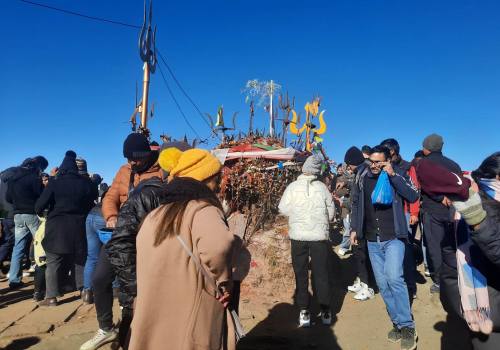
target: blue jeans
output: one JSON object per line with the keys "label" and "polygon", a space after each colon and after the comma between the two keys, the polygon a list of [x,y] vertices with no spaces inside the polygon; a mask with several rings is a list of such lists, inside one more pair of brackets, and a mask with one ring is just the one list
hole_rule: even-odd
{"label": "blue jeans", "polygon": [[90,213],[86,219],[86,228],[87,246],[88,248],[87,253],[87,257],[84,269],[84,289],[88,289],[92,288],[92,276],[95,270],[97,263],[100,251],[102,244],[99,239],[97,231],[101,229],[106,227],[106,223],[104,219],[101,215],[94,213]]}
{"label": "blue jeans", "polygon": [[368,249],[369,255],[377,285],[384,301],[389,315],[393,323],[400,329],[404,327],[414,328],[415,324],[412,318],[410,305],[407,287],[403,275],[403,264],[405,253],[405,243],[397,239],[385,241],[368,241]]}
{"label": "blue jeans", "polygon": [[38,217],[34,214],[15,214],[14,219],[15,229],[14,240],[14,246],[12,254],[9,275],[9,283],[17,283],[21,282],[22,271],[21,266],[23,257],[24,257],[27,246],[32,240],[40,224]]}
{"label": "blue jeans", "polygon": [[350,247],[350,217],[348,214],[343,220],[343,237],[342,241],[339,246],[344,249],[349,249]]}

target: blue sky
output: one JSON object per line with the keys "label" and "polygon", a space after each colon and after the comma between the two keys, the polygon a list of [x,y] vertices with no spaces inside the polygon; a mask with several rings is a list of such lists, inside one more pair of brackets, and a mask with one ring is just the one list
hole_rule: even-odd
{"label": "blue sky", "polygon": [[[154,20],[158,24],[157,44],[184,87],[204,112],[215,114],[218,105],[223,104],[228,115],[240,111],[239,126],[246,130],[248,112],[241,90],[248,79],[276,80],[295,97],[299,110],[315,93],[322,96],[329,130],[325,137],[326,148],[332,158],[342,161],[345,150],[352,145],[375,144],[388,137],[397,137],[406,159],[419,149],[423,138],[434,131],[445,137],[445,153],[467,169],[474,169],[487,155],[499,150],[500,106],[500,1],[353,1],[253,1],[225,0],[187,1],[155,1]],[[0,169],[20,163],[26,157],[41,154],[48,158],[52,166],[59,164],[66,150],[71,148],[88,160],[90,171],[103,174],[108,183],[124,160],[121,151],[123,140],[130,131],[127,122],[134,106],[136,80],[141,82],[142,68],[137,49],[138,30],[86,20],[10,0],[1,3],[0,22],[4,50],[0,56],[1,77],[0,92],[1,150]],[[47,4],[83,13],[141,25],[143,1],[88,0],[84,1],[39,0]],[[158,72],[152,78],[151,86],[156,115],[149,123],[155,140],[163,131],[176,137],[194,136],[180,116]],[[170,79],[170,83],[183,109],[199,134],[204,137],[209,135],[206,125]],[[267,121],[264,110],[257,109],[257,123],[263,127]]]}

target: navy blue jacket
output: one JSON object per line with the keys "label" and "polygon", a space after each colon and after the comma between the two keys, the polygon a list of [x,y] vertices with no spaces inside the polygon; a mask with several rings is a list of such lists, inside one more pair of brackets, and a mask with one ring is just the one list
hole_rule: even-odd
{"label": "navy blue jacket", "polygon": [[[419,192],[405,171],[393,164],[395,175],[389,177],[393,192],[393,201],[392,206],[394,214],[394,227],[397,238],[408,238],[408,228],[404,208],[404,202],[406,201],[411,203],[416,202],[419,198]],[[363,183],[364,177],[370,172],[369,167],[361,167],[353,185],[351,194],[352,198],[351,227],[356,233],[358,239],[364,239],[365,235],[363,231],[365,218],[364,207],[364,188]]]}

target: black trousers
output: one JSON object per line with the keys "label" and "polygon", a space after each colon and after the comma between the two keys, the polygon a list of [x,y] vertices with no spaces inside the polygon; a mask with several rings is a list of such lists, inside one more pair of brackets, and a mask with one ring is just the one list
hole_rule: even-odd
{"label": "black trousers", "polygon": [[370,286],[375,285],[370,261],[368,255],[367,243],[365,239],[360,239],[357,246],[354,246],[354,251],[353,253],[357,268],[358,278],[359,276],[360,281]]}
{"label": "black trousers", "polygon": [[77,290],[83,286],[83,273],[85,261],[83,261],[74,254],[60,254],[46,251],[46,259],[47,259],[45,275],[46,281],[46,298],[55,298],[66,291],[64,287],[71,286],[70,290],[74,290],[75,282]]}
{"label": "black trousers", "polygon": [[440,273],[442,262],[441,246],[443,240],[446,235],[453,235],[453,224],[448,217],[439,217],[427,212],[423,214],[424,238],[426,243],[427,253],[427,258],[428,266],[433,282],[439,284],[440,278]]}
{"label": "black trousers", "polygon": [[101,249],[98,261],[92,278],[95,308],[96,308],[97,318],[100,329],[107,330],[111,330],[113,327],[113,290],[112,285],[115,278],[115,274],[103,245]]}
{"label": "black trousers", "polygon": [[413,295],[417,293],[416,277],[417,273],[417,268],[413,250],[413,246],[411,240],[404,240],[405,246],[405,252],[403,265],[404,271],[404,278],[407,285],[410,300],[410,304],[414,303],[413,302]]}
{"label": "black trousers", "polygon": [[331,300],[329,277],[329,269],[331,249],[329,241],[301,241],[291,240],[291,245],[292,265],[294,270],[296,283],[296,302],[300,309],[304,309],[309,308],[310,304],[309,285],[309,258],[311,266],[313,283],[316,298],[321,308],[325,309],[329,308]]}
{"label": "black trousers", "polygon": [[2,233],[0,236],[0,267],[2,266],[4,261],[10,260],[10,256],[11,256],[15,241],[14,227],[14,223],[12,219],[2,219]]}
{"label": "black trousers", "polygon": [[36,265],[35,267],[34,280],[34,292],[37,293],[45,294],[46,290],[46,280],[45,276],[46,272],[46,265],[40,266]]}

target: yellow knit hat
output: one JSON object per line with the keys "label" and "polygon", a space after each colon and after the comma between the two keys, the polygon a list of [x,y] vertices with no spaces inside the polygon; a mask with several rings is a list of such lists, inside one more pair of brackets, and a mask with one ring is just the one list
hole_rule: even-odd
{"label": "yellow knit hat", "polygon": [[164,149],[160,154],[158,160],[158,162],[160,166],[165,172],[170,173],[172,170],[177,164],[183,152],[179,150],[180,149],[173,147],[169,147],[171,148]]}
{"label": "yellow knit hat", "polygon": [[219,173],[222,167],[221,163],[208,151],[200,149],[191,149],[182,153],[176,166],[171,170],[169,180],[178,177],[188,177],[199,181],[203,181]]}

